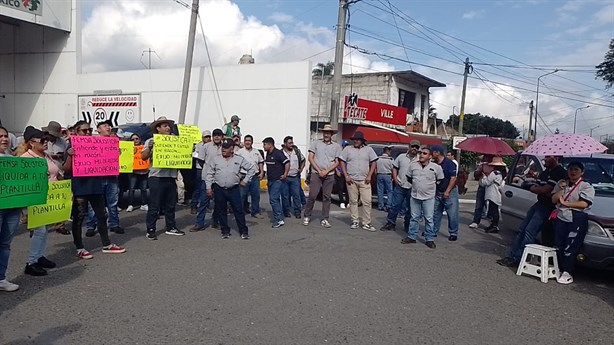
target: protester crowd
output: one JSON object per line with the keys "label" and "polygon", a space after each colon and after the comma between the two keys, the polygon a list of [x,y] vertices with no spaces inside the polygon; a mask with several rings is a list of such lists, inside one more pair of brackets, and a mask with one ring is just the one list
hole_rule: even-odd
{"label": "protester crowd", "polygon": [[[250,235],[245,216],[264,220],[260,203],[260,181],[266,177],[272,228],[280,229],[290,217],[301,219],[304,226],[308,226],[314,217],[315,202],[320,196],[322,201],[318,219],[322,228],[340,227],[330,220],[332,187],[337,186],[341,208],[349,208],[351,229],[377,230],[372,223],[372,182],[377,184],[377,209],[387,213],[386,222],[381,231],[395,230],[398,216],[402,216],[405,235],[401,244],[417,243],[420,223],[424,222],[423,236],[427,247],[434,249],[442,218],[447,217],[448,241],[457,241],[459,234],[459,211],[458,164],[441,145],[426,146],[413,139],[406,152],[393,158],[389,146],[378,156],[359,130],[342,146],[331,139],[337,130],[328,124],[319,130],[323,138],[311,142],[305,156],[294,144],[293,136],[286,136],[278,149],[272,137],[262,138],[264,154],[254,147],[254,137],[241,132],[239,116],[234,115],[224,127],[202,132],[202,141],[194,145],[192,170],[156,167],[154,161],[157,141],[151,138],[142,143],[140,133],[131,134],[135,156],[147,163],[137,167],[129,174],[128,203],[127,212],[144,211],[146,239],[158,240],[158,219],[164,217],[164,234],[181,237],[186,233],[178,228],[175,217],[182,175],[191,174],[194,182],[189,203],[195,221],[189,232],[203,231],[209,226],[220,230],[223,240],[231,236],[228,214],[235,218],[240,237],[246,241]],[[120,224],[118,203],[121,193],[117,176],[72,176],[74,151],[71,136],[92,136],[93,129],[88,122],[80,121],[66,129],[53,120],[40,130],[28,125],[23,134],[23,140],[18,146],[5,128],[0,126],[0,156],[42,158],[47,161],[49,182],[70,179],[73,198],[70,231],[61,223],[30,229],[31,244],[24,273],[40,277],[56,265],[44,256],[49,229],[73,236],[76,258],[89,260],[94,256],[84,247],[81,229],[86,226],[86,236],[100,235],[103,254],[122,254],[127,250],[111,242],[109,232],[119,235],[126,233]],[[537,201],[529,211],[507,256],[497,262],[506,266],[518,265],[525,245],[535,242],[539,231],[549,217],[553,218],[563,274],[558,282],[571,283],[574,266],[573,261],[589,225],[585,213],[593,201],[594,191],[589,183],[582,181],[583,165],[577,162],[570,164],[568,173],[560,164],[558,157],[546,157],[546,169],[529,189],[537,195]],[[484,232],[498,233],[502,190],[508,169],[500,157],[485,156],[474,176],[479,182],[475,212],[470,228],[477,228],[484,217],[491,220]],[[22,208],[0,209],[0,290],[13,291],[19,288],[5,278],[12,240],[24,212]],[[172,136],[174,121],[161,116],[149,126],[154,134]],[[96,128],[97,136],[110,137],[115,135],[110,122],[100,122]],[[301,177],[305,169],[309,192],[307,198],[303,191]],[[205,221],[209,209],[213,209],[210,222]]]}

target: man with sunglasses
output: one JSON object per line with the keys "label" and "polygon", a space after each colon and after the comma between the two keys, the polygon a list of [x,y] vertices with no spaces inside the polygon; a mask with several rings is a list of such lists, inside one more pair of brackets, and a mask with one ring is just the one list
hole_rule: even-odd
{"label": "man with sunglasses", "polygon": [[411,216],[407,237],[400,242],[406,244],[416,243],[420,218],[424,215],[425,223],[425,235],[426,245],[432,249],[436,248],[434,240],[436,235],[434,227],[434,215],[435,199],[437,186],[444,178],[444,174],[442,168],[436,163],[432,162],[432,150],[428,147],[424,146],[420,148],[418,161],[411,162],[407,176],[408,181],[412,183],[411,196],[410,202]]}
{"label": "man with sunglasses", "polygon": [[418,160],[418,151],[420,147],[420,142],[417,140],[411,140],[407,153],[404,155],[399,155],[393,163],[392,176],[394,187],[392,195],[392,205],[389,210],[387,216],[387,223],[379,230],[384,231],[395,230],[397,217],[399,213],[404,212],[404,229],[408,229],[411,214],[410,213],[410,202],[412,185],[405,176],[408,174],[410,164],[413,162]]}
{"label": "man with sunglasses", "polygon": [[540,174],[536,184],[529,185],[529,190],[533,193],[537,195],[537,202],[529,209],[525,218],[519,227],[519,232],[514,241],[507,256],[496,261],[502,266],[511,267],[517,266],[520,262],[525,246],[534,243],[543,226],[547,221],[549,216],[555,207],[551,200],[552,191],[559,181],[567,177],[566,170],[559,163],[561,157],[551,156],[546,156],[544,160],[544,165],[546,169]]}

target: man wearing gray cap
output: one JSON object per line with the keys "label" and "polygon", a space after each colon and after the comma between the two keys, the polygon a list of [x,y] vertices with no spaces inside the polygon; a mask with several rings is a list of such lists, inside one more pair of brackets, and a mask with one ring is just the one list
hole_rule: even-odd
{"label": "man wearing gray cap", "polygon": [[[256,166],[241,156],[234,154],[234,149],[235,143],[231,140],[227,140],[222,143],[222,154],[212,158],[206,169],[206,176],[205,180],[208,197],[215,197],[215,207],[219,216],[222,234],[222,238],[226,239],[230,237],[230,228],[228,225],[228,216],[227,205],[230,203],[242,239],[246,240],[249,239],[248,228],[246,224],[244,208],[242,204],[240,186],[243,187],[253,178],[256,173]],[[243,177],[241,170],[247,171]]]}
{"label": "man wearing gray cap", "polygon": [[392,205],[388,212],[386,224],[380,229],[382,231],[395,230],[397,215],[400,213],[404,213],[404,229],[408,228],[411,216],[410,211],[410,204],[412,183],[407,180],[406,176],[409,171],[410,164],[418,159],[417,153],[420,147],[420,142],[416,140],[411,140],[408,151],[405,155],[400,155],[394,160],[392,172],[392,179],[395,186],[392,195]]}
{"label": "man wearing gray cap", "polygon": [[231,139],[235,135],[239,135],[237,136],[242,137],[241,129],[238,125],[241,118],[237,115],[232,115],[231,120],[229,123],[225,124],[222,128],[223,134],[224,132],[225,139]]}

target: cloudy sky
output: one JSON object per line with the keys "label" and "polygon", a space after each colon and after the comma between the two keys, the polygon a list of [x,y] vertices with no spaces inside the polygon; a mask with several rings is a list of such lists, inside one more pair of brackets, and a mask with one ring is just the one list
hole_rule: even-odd
{"label": "cloudy sky", "polygon": [[[353,73],[411,69],[449,85],[444,89],[433,89],[431,100],[441,118],[448,118],[455,105],[458,113],[464,59],[468,57],[474,66],[468,85],[466,113],[478,112],[510,120],[521,130],[528,125],[528,102],[535,99],[537,78],[558,68],[558,72],[541,79],[539,102],[540,123],[537,132],[548,133],[558,128],[563,132],[572,132],[576,108],[591,106],[578,111],[577,132],[588,134],[593,127],[593,137],[608,134],[614,136],[614,90],[604,90],[605,83],[594,78],[594,66],[603,61],[610,39],[614,38],[614,3],[610,0],[492,0],[440,0],[418,1],[394,0],[362,0],[350,6],[350,30],[345,42],[361,50],[346,48],[343,73]],[[200,0],[200,17],[214,65],[236,64],[242,54],[251,52],[258,63],[310,60],[315,63],[333,60],[338,0]],[[152,68],[179,67],[184,61],[190,10],[184,6],[192,0],[137,0],[133,1],[85,1],[82,16],[84,72],[142,69],[148,58],[141,51],[151,48],[159,55],[152,58]],[[202,33],[199,25],[194,58],[194,65],[208,65]]]}

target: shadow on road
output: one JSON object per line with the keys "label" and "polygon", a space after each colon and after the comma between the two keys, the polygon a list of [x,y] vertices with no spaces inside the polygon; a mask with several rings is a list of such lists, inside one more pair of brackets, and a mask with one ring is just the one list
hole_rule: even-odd
{"label": "shadow on road", "polygon": [[51,328],[44,331],[38,334],[35,338],[21,339],[15,340],[4,344],[6,345],[49,345],[60,344],[64,343],[61,341],[66,335],[77,331],[82,328],[82,324],[69,324],[71,325],[60,326]]}

